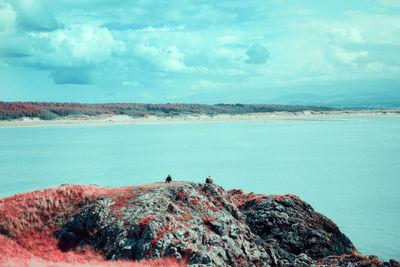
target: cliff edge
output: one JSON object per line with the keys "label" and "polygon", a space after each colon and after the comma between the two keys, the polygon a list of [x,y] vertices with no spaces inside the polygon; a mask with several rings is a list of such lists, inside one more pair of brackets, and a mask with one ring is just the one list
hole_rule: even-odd
{"label": "cliff edge", "polygon": [[[17,195],[0,200],[0,264],[4,265],[16,263],[11,259],[22,257],[26,259],[22,265],[29,265],[33,260],[53,263],[88,264],[110,266],[121,264],[124,266],[145,260],[148,265],[159,266],[171,265],[180,266],[330,266],[400,266],[398,261],[382,262],[375,256],[362,257],[351,242],[330,219],[314,211],[312,207],[294,195],[273,195],[245,194],[240,190],[226,191],[216,184],[210,185],[187,182],[171,182],[116,188],[109,188],[94,186],[63,185],[58,187]],[[165,259],[161,260],[148,261],[151,259]]]}

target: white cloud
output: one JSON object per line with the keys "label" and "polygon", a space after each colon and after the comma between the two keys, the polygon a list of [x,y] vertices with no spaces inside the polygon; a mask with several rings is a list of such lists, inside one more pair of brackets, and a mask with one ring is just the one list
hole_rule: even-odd
{"label": "white cloud", "polygon": [[147,27],[140,29],[136,30],[138,31],[149,32],[163,32],[178,31],[182,31],[186,28],[185,27],[184,25],[178,25],[180,26],[172,27]]}
{"label": "white cloud", "polygon": [[171,46],[164,48],[159,48],[155,46],[147,45],[142,43],[138,43],[136,47],[135,54],[145,59],[153,64],[157,68],[163,71],[180,71],[186,68],[183,62],[183,55],[175,46]]}
{"label": "white cloud", "polygon": [[332,39],[339,42],[348,42],[359,43],[363,43],[364,41],[362,34],[359,29],[355,28],[349,28],[343,25],[333,25],[330,29],[329,28]]}
{"label": "white cloud", "polygon": [[223,83],[214,81],[206,80],[200,80],[198,84],[199,87],[202,88],[216,88],[221,87],[222,84],[223,86]]}
{"label": "white cloud", "polygon": [[72,83],[77,84],[84,84],[93,82],[92,76],[97,77],[96,75],[92,75],[101,65],[111,60],[114,53],[119,54],[123,52],[125,48],[123,42],[115,40],[108,30],[106,29],[88,25],[71,25],[58,30],[42,32],[35,32],[24,35],[18,44],[10,40],[8,45],[20,49],[13,52],[15,54],[20,51],[24,51],[30,53],[25,57],[15,60],[11,61],[23,65],[51,71],[50,77],[57,83],[62,84]]}
{"label": "white cloud", "polygon": [[219,38],[219,43],[224,44],[228,44],[237,43],[241,41],[241,38],[239,36],[235,35],[224,35]]}
{"label": "white cloud", "polygon": [[128,81],[123,81],[122,84],[123,87],[136,87],[140,86],[140,83],[138,81],[134,80],[130,80]]}
{"label": "white cloud", "polygon": [[394,7],[400,7],[400,1],[396,0],[379,0],[381,3],[382,4],[385,6]]}
{"label": "white cloud", "polygon": [[14,0],[9,2],[17,13],[17,21],[20,28],[25,31],[51,31],[61,27],[61,26],[50,12],[46,8],[42,0]]}
{"label": "white cloud", "polygon": [[0,1],[0,36],[6,37],[4,36],[9,35],[15,33],[16,23],[16,13],[13,9],[10,4],[6,3],[1,3]]}
{"label": "white cloud", "polygon": [[[8,60],[11,64],[15,64],[49,70],[68,69],[68,73],[72,73],[72,68],[82,69],[95,68],[100,64],[110,60],[114,53],[119,54],[123,52],[125,48],[123,42],[115,40],[107,29],[86,25],[72,25],[67,27],[53,31],[39,32],[34,32],[22,35],[18,35],[12,39],[12,35],[7,36],[6,42],[0,44],[0,48],[4,51],[3,56],[12,57]],[[58,77],[56,74],[51,77]]]}
{"label": "white cloud", "polygon": [[111,58],[113,52],[124,50],[124,46],[122,42],[116,41],[107,29],[84,25],[72,25],[65,29],[55,31],[55,32],[39,34],[35,37],[48,39],[51,51],[48,53],[41,53],[43,64],[48,62],[52,65],[70,66],[79,65],[98,64]]}
{"label": "white cloud", "polygon": [[366,70],[369,72],[374,72],[372,73],[380,72],[384,70],[385,66],[383,63],[371,62],[366,65]]}
{"label": "white cloud", "polygon": [[[100,86],[130,90],[138,86],[156,91],[181,90],[225,90],[245,88],[250,91],[257,88],[294,85],[307,82],[354,80],[374,78],[391,79],[400,74],[396,54],[400,41],[400,17],[392,9],[387,14],[383,11],[368,13],[361,5],[358,11],[330,12],[313,9],[309,5],[292,1],[225,1],[213,3],[209,1],[197,1],[182,5],[179,0],[165,2],[139,1],[134,2],[119,0],[114,1],[66,0],[55,1],[35,0],[0,0],[0,63],[37,68],[46,71],[56,83],[95,83]],[[394,6],[399,1],[379,0],[384,4]],[[387,49],[372,48],[379,45],[391,47]]]}
{"label": "white cloud", "polygon": [[340,62],[346,64],[351,64],[355,62],[358,58],[363,58],[368,57],[368,51],[363,51],[351,52],[339,47],[333,47],[332,50],[333,58],[337,59]]}
{"label": "white cloud", "polygon": [[[268,49],[273,56],[269,61],[268,66],[260,66],[255,75],[264,75],[269,84],[289,85],[306,80],[310,82],[327,81],[382,79],[395,79],[399,74],[388,70],[392,68],[391,58],[395,57],[395,48],[384,50],[383,45],[394,47],[399,47],[400,17],[396,16],[348,12],[344,18],[336,19],[328,19],[308,20],[303,23],[290,25],[290,34],[279,40],[269,40]],[[374,51],[369,51],[378,45],[379,54]],[[277,72],[272,69],[282,70]]]}

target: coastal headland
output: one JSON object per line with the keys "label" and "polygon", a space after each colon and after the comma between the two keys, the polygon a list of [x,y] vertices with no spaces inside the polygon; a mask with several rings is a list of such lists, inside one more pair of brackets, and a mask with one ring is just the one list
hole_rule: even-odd
{"label": "coastal headland", "polygon": [[86,266],[305,266],[399,266],[399,261],[393,260],[384,263],[375,256],[362,256],[346,235],[342,233],[335,223],[323,215],[317,212],[308,204],[295,195],[270,195],[247,193],[237,189],[227,191],[215,184],[202,184],[190,182],[171,182],[114,188],[84,185],[62,185],[58,187],[20,194],[0,199],[0,266],[64,266],[80,264]]}

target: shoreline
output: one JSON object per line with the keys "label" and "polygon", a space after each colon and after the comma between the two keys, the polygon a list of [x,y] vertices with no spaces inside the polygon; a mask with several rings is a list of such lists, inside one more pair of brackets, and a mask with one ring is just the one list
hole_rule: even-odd
{"label": "shoreline", "polygon": [[54,127],[77,126],[97,126],[120,125],[166,124],[218,123],[241,122],[262,122],[285,121],[311,121],[332,120],[354,118],[369,118],[392,117],[400,117],[400,109],[393,109],[391,110],[364,110],[328,111],[316,112],[312,111],[292,112],[270,112],[266,113],[230,114],[220,114],[212,116],[202,114],[196,115],[185,115],[161,117],[153,116],[149,116],[137,118],[131,117],[127,115],[111,115],[89,116],[74,116],[62,117],[52,120],[42,120],[38,118],[29,118],[25,117],[21,119],[6,121],[0,121],[0,128],[14,128],[37,127]]}

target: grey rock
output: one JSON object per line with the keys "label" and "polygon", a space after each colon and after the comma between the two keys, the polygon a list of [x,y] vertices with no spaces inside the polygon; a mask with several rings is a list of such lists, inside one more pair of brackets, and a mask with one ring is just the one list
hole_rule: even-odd
{"label": "grey rock", "polygon": [[[61,249],[70,250],[87,244],[98,251],[102,251],[107,259],[125,259],[140,260],[146,258],[173,257],[186,260],[190,266],[311,266],[323,263],[345,266],[350,263],[356,266],[367,266],[368,261],[376,261],[375,258],[367,259],[354,256],[338,257],[343,254],[350,255],[360,255],[352,243],[331,220],[314,211],[312,207],[295,196],[289,195],[283,196],[244,194],[239,190],[226,191],[216,184],[208,185],[187,182],[173,183],[167,185],[149,187],[136,187],[123,196],[103,197],[88,201],[81,206],[79,212],[72,214],[70,218],[56,234]],[[381,266],[397,266],[394,260],[391,264]]]}

